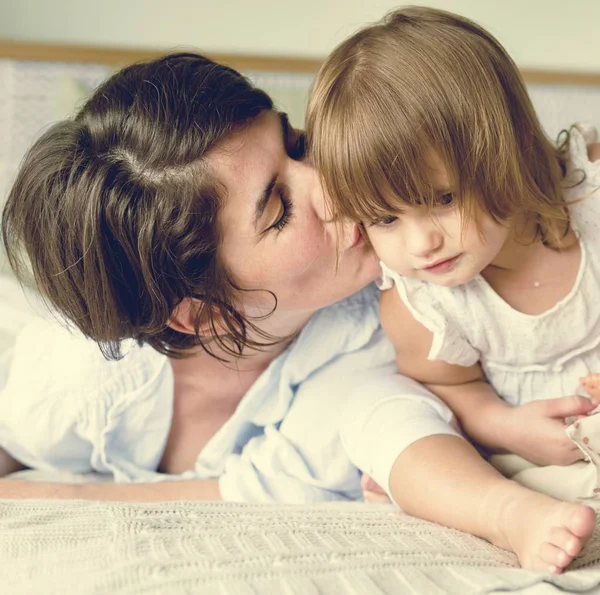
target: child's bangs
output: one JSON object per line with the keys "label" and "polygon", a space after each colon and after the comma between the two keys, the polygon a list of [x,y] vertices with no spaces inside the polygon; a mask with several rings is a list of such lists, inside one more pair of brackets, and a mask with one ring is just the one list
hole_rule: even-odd
{"label": "child's bangs", "polygon": [[469,159],[468,155],[456,154],[451,141],[434,143],[433,139],[442,139],[447,131],[432,129],[431,124],[425,128],[408,125],[405,117],[387,104],[374,98],[382,96],[371,89],[371,93],[357,91],[351,97],[360,97],[360,101],[353,101],[343,110],[339,110],[339,101],[329,101],[328,105],[337,105],[337,109],[324,110],[317,104],[311,113],[308,127],[311,133],[311,149],[313,159],[322,176],[333,206],[334,215],[347,217],[353,220],[368,223],[389,215],[397,215],[410,206],[438,207],[443,196],[451,192],[456,196],[464,196],[473,182],[461,175],[459,165]]}

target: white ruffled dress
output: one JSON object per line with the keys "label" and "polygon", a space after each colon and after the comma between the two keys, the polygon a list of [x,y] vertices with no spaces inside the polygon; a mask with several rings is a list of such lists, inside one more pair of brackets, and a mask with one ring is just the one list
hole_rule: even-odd
{"label": "white ruffled dress", "polygon": [[584,171],[584,182],[565,191],[567,201],[588,196],[571,207],[572,225],[579,238],[581,253],[580,267],[574,286],[567,296],[550,309],[539,315],[528,315],[514,309],[497,294],[481,275],[465,285],[449,288],[415,279],[402,277],[382,264],[383,272],[381,287],[385,289],[395,285],[401,297],[416,319],[433,333],[434,338],[428,358],[465,366],[480,362],[488,380],[502,398],[512,405],[520,405],[534,400],[561,397],[582,392],[578,379],[587,374],[600,372],[600,162],[588,162],[586,143],[596,142],[597,134],[595,128],[572,128],[570,144],[571,168]]}

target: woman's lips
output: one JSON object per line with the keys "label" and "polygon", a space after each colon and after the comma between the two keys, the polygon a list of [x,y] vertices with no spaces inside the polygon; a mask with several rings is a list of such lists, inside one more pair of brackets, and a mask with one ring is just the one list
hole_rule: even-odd
{"label": "woman's lips", "polygon": [[365,241],[364,237],[358,225],[355,225],[354,230],[353,241],[351,247],[352,248],[357,247],[362,245],[366,242]]}

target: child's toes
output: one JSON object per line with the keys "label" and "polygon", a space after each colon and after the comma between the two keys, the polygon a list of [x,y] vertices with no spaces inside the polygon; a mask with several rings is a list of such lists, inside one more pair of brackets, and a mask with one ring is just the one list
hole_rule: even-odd
{"label": "child's toes", "polygon": [[573,557],[560,548],[550,543],[543,543],[540,549],[540,559],[549,567],[555,566],[559,572],[566,568],[572,561]]}
{"label": "child's toes", "polygon": [[582,548],[582,544],[581,539],[573,535],[570,531],[563,527],[553,527],[550,533],[549,540],[550,543],[567,553],[573,558],[579,554]]}
{"label": "child's toes", "polygon": [[569,503],[564,508],[564,513],[562,525],[569,530],[572,535],[579,540],[582,545],[586,543],[593,533],[596,526],[596,514],[594,510],[587,506],[574,503]]}

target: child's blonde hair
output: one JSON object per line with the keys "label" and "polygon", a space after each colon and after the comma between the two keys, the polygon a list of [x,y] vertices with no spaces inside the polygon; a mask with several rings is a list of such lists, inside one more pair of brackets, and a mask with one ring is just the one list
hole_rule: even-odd
{"label": "child's blonde hair", "polygon": [[544,135],[517,67],[494,37],[469,20],[444,11],[410,6],[390,13],[378,24],[363,29],[338,46],[323,65],[316,79],[308,111],[307,128],[310,150],[332,200],[335,214],[366,222],[398,212],[405,204],[435,205],[437,191],[432,180],[432,157],[442,159],[460,208],[474,220],[481,209],[500,222],[520,213],[537,221],[537,236],[549,245],[559,247],[569,228],[568,213],[561,188],[566,169],[565,144],[558,150]]}

